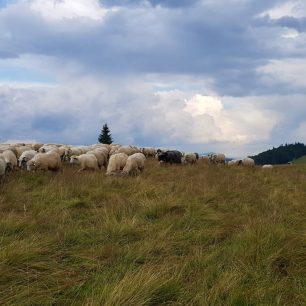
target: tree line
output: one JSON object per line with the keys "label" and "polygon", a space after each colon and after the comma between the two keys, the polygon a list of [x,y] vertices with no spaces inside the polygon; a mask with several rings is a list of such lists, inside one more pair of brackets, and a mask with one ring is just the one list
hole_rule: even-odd
{"label": "tree line", "polygon": [[305,144],[301,143],[297,142],[299,143],[280,145],[279,147],[271,149],[254,156],[249,156],[254,159],[255,163],[260,165],[269,164],[286,164],[292,161],[305,155],[306,155],[306,148]]}

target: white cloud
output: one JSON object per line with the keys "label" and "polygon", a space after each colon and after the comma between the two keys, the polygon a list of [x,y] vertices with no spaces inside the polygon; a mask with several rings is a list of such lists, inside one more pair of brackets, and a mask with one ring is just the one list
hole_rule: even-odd
{"label": "white cloud", "polygon": [[[258,104],[252,99],[248,100],[248,97],[241,98],[225,97],[220,98],[204,96],[196,94],[186,99],[186,93],[177,91],[166,92],[158,93],[160,97],[160,102],[156,107],[161,115],[159,127],[168,132],[170,137],[182,140],[192,144],[201,144],[212,142],[231,142],[235,145],[249,144],[256,141],[265,141],[269,140],[273,128],[277,122],[278,114],[261,108],[263,104]],[[257,98],[262,100],[264,98]]]}
{"label": "white cloud", "polygon": [[209,96],[205,96],[198,94],[194,95],[190,100],[185,100],[186,106],[183,110],[189,113],[193,117],[194,117],[206,114],[212,116],[218,116],[223,109],[223,106],[220,100],[216,97]]}
{"label": "white cloud", "polygon": [[293,0],[289,1],[285,1],[280,5],[275,6],[275,7],[264,12],[260,14],[262,16],[267,15],[266,14],[270,16],[271,19],[278,19],[282,17],[288,16],[297,18],[304,17],[306,16],[306,4],[304,0]]}
{"label": "white cloud", "polygon": [[298,88],[305,89],[306,87],[305,71],[306,67],[306,59],[297,59],[291,58],[293,59],[275,60],[270,60],[268,64],[264,66],[257,69],[258,73],[261,74],[264,81],[272,85],[281,83],[289,85],[294,88]]}
{"label": "white cloud", "polygon": [[[83,18],[88,18],[94,20],[102,20],[106,14],[108,10],[102,7],[98,0],[48,0],[30,0],[31,5],[31,9],[41,14],[45,19],[50,20],[66,19]],[[29,2],[28,0],[24,2]]]}

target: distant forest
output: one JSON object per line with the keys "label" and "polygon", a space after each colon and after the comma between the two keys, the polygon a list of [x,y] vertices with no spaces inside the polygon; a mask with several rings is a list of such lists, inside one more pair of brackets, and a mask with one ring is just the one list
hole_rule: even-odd
{"label": "distant forest", "polygon": [[306,155],[306,146],[302,143],[297,143],[293,144],[288,144],[282,145],[277,148],[274,148],[254,156],[249,156],[254,159],[255,163],[259,165],[270,164],[285,164],[303,156]]}

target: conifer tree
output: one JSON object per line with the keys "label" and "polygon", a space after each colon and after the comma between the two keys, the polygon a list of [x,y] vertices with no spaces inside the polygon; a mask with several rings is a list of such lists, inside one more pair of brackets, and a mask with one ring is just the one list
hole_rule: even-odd
{"label": "conifer tree", "polygon": [[98,138],[99,143],[107,144],[111,144],[113,141],[111,136],[110,131],[107,125],[108,124],[104,124],[100,134]]}

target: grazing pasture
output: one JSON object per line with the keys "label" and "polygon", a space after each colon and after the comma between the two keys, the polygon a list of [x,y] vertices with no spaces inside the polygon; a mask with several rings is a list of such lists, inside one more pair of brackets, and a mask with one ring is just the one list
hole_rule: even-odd
{"label": "grazing pasture", "polygon": [[200,162],[194,165],[159,165],[156,160],[148,160],[144,172],[136,177],[108,177],[103,171],[77,173],[78,167],[66,164],[62,173],[40,172],[32,173],[19,170],[10,174],[0,188],[0,305],[123,305],[127,306],[152,305],[306,305],[306,166],[278,166],[270,171],[264,171],[259,167],[252,168],[206,165]]}

